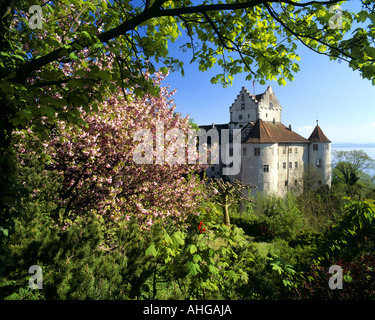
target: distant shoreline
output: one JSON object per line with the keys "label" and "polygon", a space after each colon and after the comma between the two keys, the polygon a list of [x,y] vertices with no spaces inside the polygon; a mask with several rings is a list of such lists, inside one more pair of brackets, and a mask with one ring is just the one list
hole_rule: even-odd
{"label": "distant shoreline", "polygon": [[375,143],[332,143],[332,148],[375,148]]}

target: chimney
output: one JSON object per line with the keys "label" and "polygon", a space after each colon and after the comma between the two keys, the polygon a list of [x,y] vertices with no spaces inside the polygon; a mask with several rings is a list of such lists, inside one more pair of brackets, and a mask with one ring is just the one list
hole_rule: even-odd
{"label": "chimney", "polygon": [[289,126],[289,128],[287,128],[291,131],[292,131],[292,127],[290,123]]}

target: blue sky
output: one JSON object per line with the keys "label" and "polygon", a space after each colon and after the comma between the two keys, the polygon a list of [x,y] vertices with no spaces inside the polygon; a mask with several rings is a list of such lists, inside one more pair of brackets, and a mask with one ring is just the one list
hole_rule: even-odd
{"label": "blue sky", "polygon": [[[350,69],[345,62],[330,61],[328,57],[313,52],[304,47],[300,46],[298,53],[302,59],[298,62],[301,71],[296,74],[293,82],[288,81],[285,87],[278,85],[276,81],[271,81],[262,86],[255,83],[255,94],[264,92],[269,84],[271,85],[282,107],[282,122],[286,125],[292,124],[292,129],[303,136],[308,138],[316,124],[316,120],[319,119],[319,125],[330,140],[334,143],[375,143],[375,88],[369,80],[362,79],[357,71]],[[206,72],[199,72],[197,64],[189,65],[191,54],[187,53],[179,53],[185,62],[185,77],[178,73],[171,73],[163,83],[171,85],[171,89],[177,89],[174,99],[177,106],[176,111],[184,115],[188,114],[199,124],[224,123],[229,122],[229,109],[243,85],[252,93],[253,89],[252,82],[245,81],[246,73],[235,76],[232,86],[224,88],[220,85],[211,85],[210,78],[218,73],[213,69]],[[347,9],[344,4],[342,9]]]}

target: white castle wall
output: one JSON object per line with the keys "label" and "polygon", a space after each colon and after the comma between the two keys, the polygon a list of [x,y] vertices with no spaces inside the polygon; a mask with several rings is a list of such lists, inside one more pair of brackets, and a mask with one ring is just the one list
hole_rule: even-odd
{"label": "white castle wall", "polygon": [[[330,143],[318,143],[318,149],[314,150],[313,143],[273,143],[265,144],[243,143],[241,146],[241,170],[239,174],[234,176],[228,176],[229,180],[239,179],[245,184],[252,184],[258,188],[252,190],[253,196],[258,192],[265,192],[274,193],[280,196],[285,196],[287,192],[293,190],[297,192],[302,192],[303,175],[309,166],[315,166],[320,171],[322,179],[320,183],[331,185],[331,147]],[[268,121],[281,122],[281,107],[271,87],[269,86],[258,102],[252,94],[243,86],[235,101],[230,108],[230,129],[241,128],[251,122],[256,122],[259,117],[264,121]],[[211,177],[221,177],[223,165],[214,165],[214,169],[208,168],[207,175]],[[260,155],[255,155],[255,148],[260,148]],[[268,165],[268,172],[265,172],[264,165]],[[317,162],[320,158],[319,167],[317,167]]]}
{"label": "white castle wall", "polygon": [[316,168],[320,171],[321,175],[321,184],[331,185],[331,143],[311,143],[309,147],[309,163],[311,167]]}
{"label": "white castle wall", "polygon": [[265,93],[262,97],[258,104],[258,117],[265,121],[281,122],[281,107],[273,92],[272,87],[268,87]]}

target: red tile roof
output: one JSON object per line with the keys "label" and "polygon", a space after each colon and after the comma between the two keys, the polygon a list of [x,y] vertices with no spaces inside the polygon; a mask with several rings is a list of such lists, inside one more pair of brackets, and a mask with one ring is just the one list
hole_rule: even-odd
{"label": "red tile roof", "polygon": [[325,135],[319,126],[317,125],[308,139],[310,141],[314,143],[331,143],[331,142]]}
{"label": "red tile roof", "polygon": [[260,119],[259,118],[253,127],[249,124],[243,128],[242,133],[242,142],[249,143],[291,143],[289,142],[298,143],[307,143],[310,141],[296,133],[292,131],[287,127],[281,123],[266,122]]}

